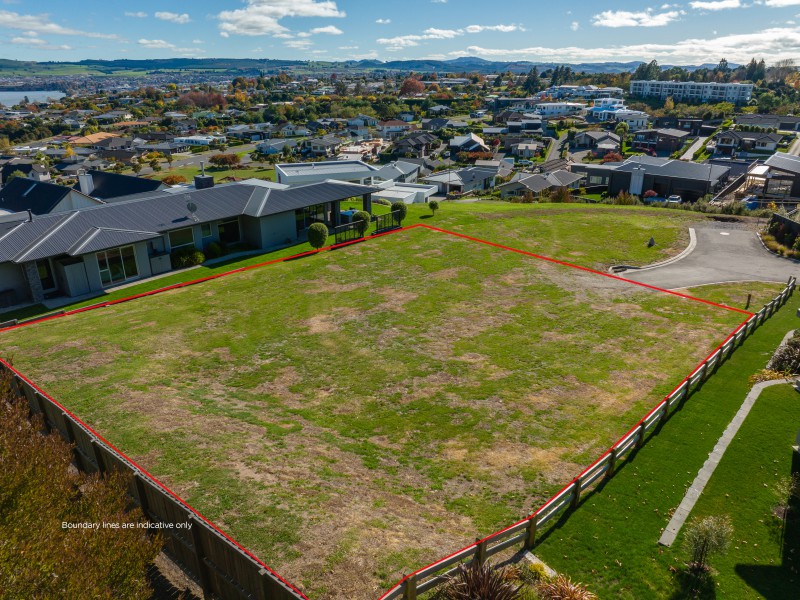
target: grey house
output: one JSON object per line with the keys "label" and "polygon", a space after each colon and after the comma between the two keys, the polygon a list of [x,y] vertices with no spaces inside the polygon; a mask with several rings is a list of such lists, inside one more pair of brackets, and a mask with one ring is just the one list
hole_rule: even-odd
{"label": "grey house", "polygon": [[251,179],[250,181],[196,190],[187,188],[138,194],[107,204],[48,215],[14,214],[0,217],[0,307],[41,301],[49,297],[91,294],[133,280],[171,271],[170,252],[182,248],[202,249],[212,242],[231,244],[245,242],[254,248],[271,249],[304,240],[309,226],[316,221],[333,226],[340,224],[340,201],[361,196],[366,210],[371,210],[371,193],[380,189],[375,187],[332,181],[290,187]]}

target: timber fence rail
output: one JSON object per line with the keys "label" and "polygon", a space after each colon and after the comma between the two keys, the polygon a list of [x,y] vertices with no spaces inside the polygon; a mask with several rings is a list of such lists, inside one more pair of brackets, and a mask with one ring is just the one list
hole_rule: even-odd
{"label": "timber fence rail", "polygon": [[482,563],[492,556],[511,547],[521,546],[529,550],[535,546],[538,531],[555,517],[567,510],[577,508],[584,493],[600,480],[613,475],[621,461],[630,456],[634,450],[643,446],[649,433],[668,419],[673,408],[683,402],[697,386],[711,376],[736,348],[777,310],[786,303],[796,287],[796,279],[791,277],[782,292],[738,327],[669,394],[664,398],[624,435],[596,460],[531,515],[456,552],[406,576],[382,596],[379,600],[415,600],[418,595],[435,588],[456,572],[459,564],[476,560]]}
{"label": "timber fence rail", "polygon": [[26,399],[31,411],[42,416],[47,432],[56,431],[73,445],[76,465],[83,471],[90,473],[116,470],[129,473],[133,476],[128,495],[165,537],[165,550],[201,587],[206,599],[214,598],[238,600],[307,600],[306,596],[296,590],[267,566],[225,534],[168,488],[118,450],[88,426],[41,390],[4,360],[0,359],[0,371],[11,371],[14,390]]}

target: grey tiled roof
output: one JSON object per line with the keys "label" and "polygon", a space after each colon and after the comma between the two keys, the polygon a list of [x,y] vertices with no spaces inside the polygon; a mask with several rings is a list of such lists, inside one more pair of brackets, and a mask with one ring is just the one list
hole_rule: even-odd
{"label": "grey tiled roof", "polygon": [[[322,182],[277,189],[251,185],[231,184],[200,190],[187,189],[184,193],[151,192],[116,202],[64,213],[40,216],[17,223],[12,228],[0,227],[0,262],[26,262],[51,256],[80,254],[152,238],[172,230],[188,227],[196,223],[210,222],[242,215],[261,217],[319,204],[371,193],[380,189],[376,187],[327,180]],[[189,201],[197,206],[193,218],[187,207]]]}

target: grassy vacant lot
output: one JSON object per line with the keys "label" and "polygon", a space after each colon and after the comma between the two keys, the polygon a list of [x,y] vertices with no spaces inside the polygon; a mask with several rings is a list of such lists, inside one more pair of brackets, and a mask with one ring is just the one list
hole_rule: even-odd
{"label": "grassy vacant lot", "polygon": [[[143,300],[69,317],[0,335],[4,355],[12,355],[18,366],[244,544],[316,598],[368,598],[406,572],[528,513],[592,459],[671,388],[742,319],[743,315],[431,231],[410,230],[331,252],[271,266]],[[509,221],[504,228],[512,239],[521,233]],[[542,213],[521,213],[532,222]],[[482,215],[489,225],[503,218]]]}
{"label": "grassy vacant lot", "polygon": [[[219,182],[226,177],[233,177],[241,179],[258,178],[273,181],[275,180],[275,172],[273,167],[256,163],[252,163],[243,168],[235,169],[228,169],[210,166],[206,165],[205,170],[206,175],[214,176],[215,182]],[[192,165],[180,167],[168,168],[165,162],[162,171],[153,174],[151,178],[161,180],[170,175],[180,175],[186,178],[188,182],[192,182],[195,175],[199,175],[201,171],[200,166]]]}
{"label": "grassy vacant lot", "polygon": [[[615,263],[644,265],[675,255],[688,245],[688,225],[708,218],[699,214],[640,207],[623,207],[576,204],[548,204],[526,205],[495,201],[482,201],[471,203],[442,202],[442,206],[433,217],[426,205],[410,205],[404,225],[423,223],[452,230],[589,267],[603,269]],[[267,254],[177,273],[105,295],[102,299],[113,299],[187,280],[193,279],[282,256],[288,256],[312,249],[304,243]],[[34,306],[23,310],[0,314],[0,321],[16,318],[29,318],[48,311],[42,306]],[[342,208],[361,208],[361,202],[346,202]],[[387,207],[376,204],[372,207],[376,214],[382,214]],[[98,302],[94,299],[66,307],[73,308]],[[648,249],[647,242],[651,236],[657,241],[657,246]]]}
{"label": "grassy vacant lot", "polygon": [[[682,535],[670,549],[656,544],[673,511],[746,396],[749,375],[763,368],[787,330],[797,326],[795,312],[800,304],[796,295],[735,352],[731,359],[684,404],[663,429],[610,481],[584,501],[578,511],[546,532],[535,552],[554,568],[588,584],[602,598],[636,599],[645,598],[678,600],[689,597],[685,579],[679,575],[688,556],[681,546]],[[777,502],[770,489],[779,476],[788,475],[792,444],[800,421],[800,396],[789,387],[768,389],[759,399],[728,450],[693,511],[691,517],[725,513],[732,518],[735,530],[734,542],[727,556],[712,557],[717,587],[700,598],[795,600],[800,583],[796,556],[800,550],[800,537],[795,520],[782,539],[771,510]]]}

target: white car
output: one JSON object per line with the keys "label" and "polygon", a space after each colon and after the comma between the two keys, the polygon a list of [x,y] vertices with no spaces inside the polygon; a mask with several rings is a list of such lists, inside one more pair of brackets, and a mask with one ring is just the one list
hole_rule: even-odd
{"label": "white car", "polygon": [[669,204],[678,204],[682,203],[682,197],[679,195],[672,195],[667,198],[666,203]]}

